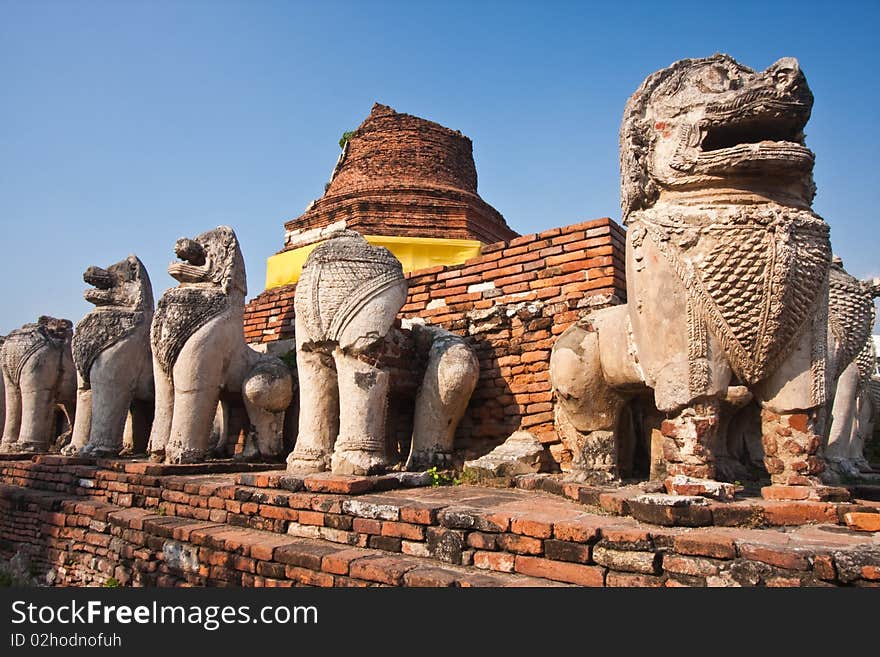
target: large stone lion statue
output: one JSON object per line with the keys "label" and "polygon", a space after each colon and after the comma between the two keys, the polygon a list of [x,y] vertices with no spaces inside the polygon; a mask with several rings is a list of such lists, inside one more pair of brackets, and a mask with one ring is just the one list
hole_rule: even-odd
{"label": "large stone lion statue", "polygon": [[63,451],[68,454],[95,456],[117,456],[123,448],[123,429],[130,412],[134,452],[144,452],[149,435],[153,400],[153,377],[149,335],[154,305],[151,283],[143,263],[133,254],[105,269],[95,266],[89,267],[83,274],[84,281],[93,287],[84,292],[85,299],[97,307],[76,324],[72,344],[73,356],[77,371],[77,415],[71,443]]}
{"label": "large stone lion statue", "polygon": [[37,323],[25,325],[9,334],[0,349],[0,363],[4,380],[6,413],[0,452],[38,453],[48,451],[60,434],[69,429],[74,420],[76,380],[71,351],[72,323],[68,320],[41,315]]}
{"label": "large stone lion statue", "polygon": [[151,338],[156,404],[149,446],[152,459],[172,463],[188,463],[203,460],[212,447],[212,426],[220,399],[234,397],[243,401],[251,426],[248,444],[253,458],[278,459],[282,452],[284,415],[293,396],[293,380],[289,369],[279,358],[256,352],[245,344],[243,333],[244,302],[247,290],[244,263],[238,240],[232,228],[222,226],[191,239],[183,238],[175,243],[175,253],[181,261],[170,264],[167,272],[181,284],[166,291],[159,301],[151,327]]}
{"label": "large stone lion statue", "polygon": [[628,229],[626,247],[627,304],[595,312],[567,330],[555,344],[551,358],[551,378],[557,394],[557,424],[574,455],[573,478],[608,483],[618,477],[616,431],[626,401],[648,387],[658,410],[665,415],[658,436],[667,473],[711,480],[716,476],[714,457],[721,407],[729,400],[750,393],[760,404],[766,468],[775,484],[814,485],[824,466],[820,448],[830,375],[826,368],[827,349],[828,272],[831,256],[828,225],[812,211],[814,154],[804,146],[804,130],[814,99],[796,59],[784,58],[759,73],[721,54],[707,58],[682,60],[648,77],[626,104],[620,135],[622,213]]}

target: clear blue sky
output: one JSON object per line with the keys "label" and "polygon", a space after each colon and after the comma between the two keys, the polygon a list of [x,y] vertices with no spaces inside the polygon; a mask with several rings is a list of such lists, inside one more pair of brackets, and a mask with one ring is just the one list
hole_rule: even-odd
{"label": "clear blue sky", "polygon": [[481,196],[500,211],[515,230],[527,233],[601,216],[619,217],[617,135],[624,103],[644,77],[678,59],[727,52],[746,65],[762,69],[784,55],[798,57],[816,98],[806,140],[817,156],[815,209],[831,224],[833,245],[855,276],[879,275],[877,194],[880,189],[878,111],[878,2],[678,2],[432,1],[376,2],[166,1],[0,1],[0,334],[46,313],[78,320],[91,308],[82,298],[81,272],[90,264],[106,265],[136,252],[151,272],[156,298],[174,282],[165,273],[175,239],[226,223],[234,227],[241,239],[249,275],[249,297],[263,290],[265,259],[282,247],[283,224],[321,194],[336,159],[340,134],[359,125],[375,100],[462,131],[473,139]]}

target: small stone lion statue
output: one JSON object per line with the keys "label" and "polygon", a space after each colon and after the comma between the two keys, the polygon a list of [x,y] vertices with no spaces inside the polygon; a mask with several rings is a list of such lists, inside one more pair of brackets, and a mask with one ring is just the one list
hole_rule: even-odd
{"label": "small stone lion statue", "polygon": [[93,287],[84,292],[85,300],[95,305],[95,309],[76,324],[72,344],[73,356],[77,371],[77,415],[71,443],[62,450],[65,454],[102,457],[117,456],[123,448],[123,429],[130,413],[134,452],[144,452],[149,434],[153,402],[153,376],[149,334],[154,305],[151,283],[143,263],[133,254],[106,269],[91,265],[83,274],[84,281]]}
{"label": "small stone lion statue", "polygon": [[71,427],[75,416],[75,399],[76,381],[71,349],[72,325],[71,321],[42,315],[35,324],[26,324],[10,333],[0,348],[0,356],[5,392],[5,418],[0,453],[38,453],[48,451],[62,433]]}
{"label": "small stone lion statue", "polygon": [[573,478],[608,483],[618,479],[617,434],[621,411],[631,397],[649,388],[656,408],[665,415],[659,430],[667,474],[714,480],[715,452],[722,403],[748,392],[760,403],[765,466],[775,484],[817,485],[824,466],[821,449],[830,374],[827,369],[828,272],[831,254],[828,225],[812,211],[814,154],[804,145],[804,130],[814,99],[796,59],[785,58],[757,72],[720,53],[706,59],[684,59],[648,77],[626,104],[620,135],[622,213],[627,226],[626,259],[627,303],[593,313],[563,333],[551,354],[551,378],[557,397],[557,427],[574,454]]}
{"label": "small stone lion statue", "polygon": [[249,457],[273,460],[282,457],[284,416],[293,396],[293,380],[290,370],[279,358],[256,352],[245,343],[243,332],[244,303],[247,290],[244,263],[237,237],[231,227],[222,226],[194,237],[178,239],[174,250],[180,262],[171,263],[167,272],[181,284],[165,292],[159,301],[151,327],[151,337],[156,405],[149,445],[152,460],[170,463],[191,463],[203,460],[212,448],[212,425],[221,395],[241,395],[250,422]]}

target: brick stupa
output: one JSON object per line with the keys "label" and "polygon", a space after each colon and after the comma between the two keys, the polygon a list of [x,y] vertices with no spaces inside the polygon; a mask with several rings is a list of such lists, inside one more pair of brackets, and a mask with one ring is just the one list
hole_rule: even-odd
{"label": "brick stupa", "polygon": [[407,271],[427,266],[456,264],[479,254],[481,245],[512,239],[519,234],[508,227],[502,215],[479,196],[471,140],[463,134],[422,118],[398,112],[377,102],[369,115],[348,140],[335,167],[323,196],[312,203],[303,214],[285,224],[285,244],[281,252],[268,260],[267,289],[294,282],[310,248],[333,232],[345,228],[356,230],[373,243],[388,247],[403,263]]}

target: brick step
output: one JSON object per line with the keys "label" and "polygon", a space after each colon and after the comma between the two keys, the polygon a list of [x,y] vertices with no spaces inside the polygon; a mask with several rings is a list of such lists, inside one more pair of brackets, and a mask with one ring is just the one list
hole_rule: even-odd
{"label": "brick step", "polygon": [[[115,505],[93,501],[72,501],[57,495],[0,485],[0,500],[38,509],[29,525],[45,525],[44,529],[32,533],[31,539],[44,534],[51,538],[45,563],[58,566],[65,576],[77,581],[76,571],[84,564],[102,574],[105,583],[112,577],[121,582],[137,585],[286,586],[528,587],[565,586],[552,580],[513,573],[488,573],[472,567],[440,563],[429,557],[390,555],[382,550],[338,545],[327,540],[280,535],[265,531],[165,516],[136,508],[124,509]],[[14,540],[19,549],[27,543],[27,534],[2,532],[0,540]]]}
{"label": "brick step", "polygon": [[[407,488],[356,495],[269,488],[273,474],[254,474],[260,480],[233,474],[155,477],[67,465],[81,479],[72,491],[53,497],[93,504],[105,504],[189,523],[198,522],[269,533],[284,540],[309,539],[338,545],[338,549],[374,549],[393,559],[424,558],[440,565],[471,567],[491,573],[516,573],[575,584],[638,586],[769,584],[788,585],[850,584],[865,585],[880,582],[880,551],[864,515],[877,515],[876,507],[849,504],[851,530],[836,524],[839,507],[831,505],[819,524],[800,526],[813,519],[797,510],[802,503],[766,501],[769,512],[791,525],[776,529],[729,527],[684,528],[649,525],[629,517],[604,514],[588,506],[546,492],[466,486]],[[34,528],[0,515],[0,528],[5,522],[23,537]],[[29,470],[31,477],[62,476],[57,473]],[[8,464],[0,464],[0,474],[8,479]],[[262,486],[243,486],[235,481],[249,481]],[[58,532],[51,527],[43,528],[51,535]]]}

